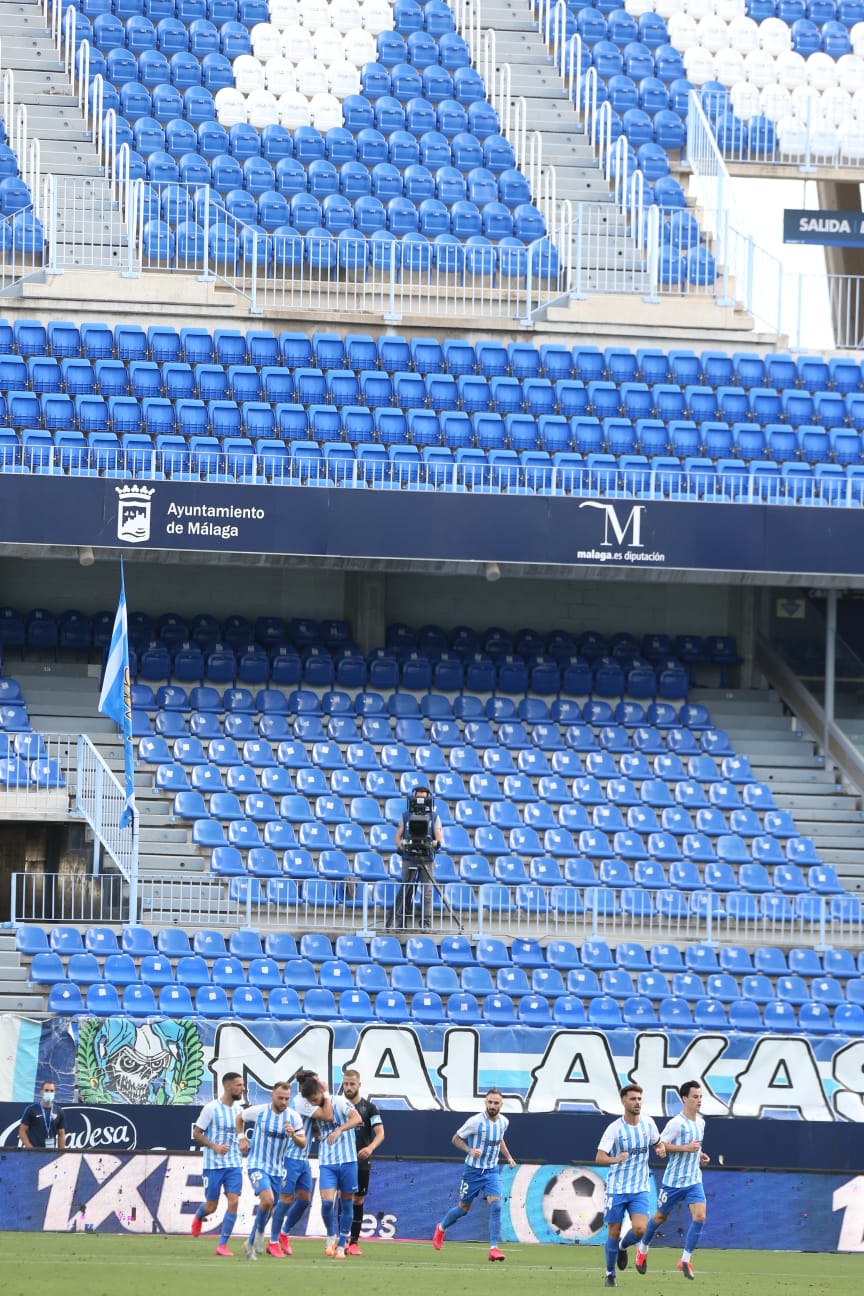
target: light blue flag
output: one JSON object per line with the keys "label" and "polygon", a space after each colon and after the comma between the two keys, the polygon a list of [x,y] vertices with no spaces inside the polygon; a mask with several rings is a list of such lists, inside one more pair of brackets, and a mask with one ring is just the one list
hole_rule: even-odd
{"label": "light blue flag", "polygon": [[121,592],[110,644],[99,704],[99,711],[114,720],[123,733],[126,801],[120,817],[120,828],[132,825],[134,806],[134,765],[132,741],[132,718],[127,613],[123,564],[121,559],[120,565],[121,583]]}

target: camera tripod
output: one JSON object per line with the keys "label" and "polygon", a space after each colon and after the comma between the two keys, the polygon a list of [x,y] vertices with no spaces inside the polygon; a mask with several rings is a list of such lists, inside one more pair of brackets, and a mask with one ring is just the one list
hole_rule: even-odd
{"label": "camera tripod", "polygon": [[[400,852],[403,859],[403,879],[386,924],[387,930],[407,930],[407,918],[410,913],[413,917],[415,895],[419,889],[428,887],[430,896],[437,895],[443,910],[449,914],[461,934],[463,929],[461,920],[443,894],[433,875],[434,853],[410,851],[406,852],[403,848]],[[431,913],[427,916],[425,912],[425,905],[421,903],[421,922],[423,926],[431,923]],[[421,900],[426,898],[421,889]]]}

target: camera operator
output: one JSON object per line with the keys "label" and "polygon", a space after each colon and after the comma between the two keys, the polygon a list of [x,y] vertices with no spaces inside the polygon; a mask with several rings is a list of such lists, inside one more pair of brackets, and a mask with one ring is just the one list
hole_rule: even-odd
{"label": "camera operator", "polygon": [[418,787],[411,793],[396,834],[395,844],[402,857],[402,884],[387,927],[404,929],[408,924],[408,915],[413,919],[415,900],[419,894],[420,921],[423,928],[431,928],[434,854],[443,844],[443,833],[440,817],[435,813],[431,792],[427,787]]}

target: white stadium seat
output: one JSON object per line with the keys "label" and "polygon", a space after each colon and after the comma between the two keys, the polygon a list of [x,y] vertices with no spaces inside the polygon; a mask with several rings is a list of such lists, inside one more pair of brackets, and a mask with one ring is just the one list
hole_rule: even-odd
{"label": "white stadium seat", "polygon": [[264,65],[253,55],[240,55],[234,61],[233,66],[234,78],[236,87],[242,94],[247,95],[257,90],[265,88],[265,72]]}
{"label": "white stadium seat", "polygon": [[791,90],[806,84],[807,77],[805,60],[801,55],[793,51],[787,51],[779,56],[776,60],[777,74],[777,79],[780,84]]}
{"label": "white stadium seat", "polygon": [[348,31],[362,26],[362,19],[360,5],[357,0],[333,0],[330,9],[331,22],[334,29],[343,34]]}
{"label": "white stadium seat", "polygon": [[727,48],[715,53],[714,58],[715,79],[727,86],[732,87],[737,83],[746,81],[746,68],[743,55],[735,50]]}
{"label": "white stadium seat", "polygon": [[276,96],[268,91],[259,89],[247,97],[247,119],[248,123],[260,130],[269,125],[279,124],[279,110]]}
{"label": "white stadium seat", "polygon": [[785,157],[797,159],[802,158],[808,153],[808,135],[807,128],[794,116],[783,118],[777,125],[778,148],[781,155]]}
{"label": "white stadium seat", "polygon": [[329,7],[326,0],[300,0],[300,24],[313,33],[323,26],[331,26]]}
{"label": "white stadium seat", "polygon": [[296,89],[296,76],[294,67],[291,62],[280,55],[267,61],[265,65],[265,76],[267,89],[278,98],[288,92]]}
{"label": "white stadium seat", "polygon": [[341,34],[332,27],[318,29],[313,36],[314,57],[325,66],[329,67],[334,62],[341,61],[344,57],[343,39]]}
{"label": "white stadium seat", "polygon": [[786,88],[774,83],[763,88],[760,93],[761,114],[776,123],[793,114],[791,94]]}
{"label": "white stadium seat", "polygon": [[282,53],[282,41],[281,34],[276,26],[270,23],[261,23],[255,25],[250,33],[253,53],[259,60],[263,62]]}
{"label": "white stadium seat", "polygon": [[744,121],[748,121],[751,117],[761,114],[761,100],[760,93],[757,88],[748,82],[742,81],[733,85],[730,92],[730,100],[734,113]]}
{"label": "white stadium seat", "polygon": [[227,128],[235,124],[246,123],[246,100],[244,94],[234,87],[223,87],[217,93],[214,100],[218,122]]}
{"label": "white stadium seat", "polygon": [[734,19],[729,25],[729,39],[730,47],[738,51],[744,56],[752,50],[760,47],[759,29],[754,20],[746,16],[741,16]]}
{"label": "white stadium seat", "polygon": [[327,69],[315,59],[305,59],[295,65],[298,90],[311,100],[314,95],[329,92]]}
{"label": "white stadium seat", "polygon": [[763,50],[759,49],[751,52],[745,56],[745,65],[748,81],[760,90],[767,86],[774,84],[777,80],[777,71],[774,59]]}
{"label": "white stadium seat", "polygon": [[677,13],[683,12],[685,7],[684,0],[655,0],[655,11],[668,22],[668,18]]}
{"label": "white stadium seat", "polygon": [[394,30],[394,21],[392,7],[387,0],[362,0],[361,7],[361,16],[364,29],[376,37],[383,31]]}
{"label": "white stadium seat", "polygon": [[713,0],[685,0],[684,7],[685,12],[689,13],[697,23],[706,16],[714,13],[714,5]]}
{"label": "white stadium seat", "polygon": [[759,26],[759,33],[761,46],[771,57],[775,58],[785,51],[791,49],[792,45],[791,31],[788,24],[777,18],[767,18]]}
{"label": "white stadium seat", "polygon": [[314,58],[314,46],[312,33],[299,25],[287,27],[282,33],[280,52],[295,65],[304,59]]}
{"label": "white stadium seat", "polygon": [[838,128],[838,145],[840,153],[845,159],[857,162],[864,158],[864,126],[856,122],[852,122]]}
{"label": "white stadium seat", "polygon": [[812,87],[821,92],[837,86],[838,82],[837,62],[826,53],[819,51],[810,55],[806,60],[806,72],[808,84]]}
{"label": "white stadium seat", "polygon": [[864,60],[853,53],[841,56],[836,62],[839,86],[850,94],[854,94],[856,90],[864,84]]}
{"label": "white stadium seat", "polygon": [[840,146],[837,129],[831,124],[825,122],[820,118],[812,125],[810,144],[812,157],[821,163],[830,163],[836,161]]}
{"label": "white stadium seat", "polygon": [[353,29],[343,35],[343,46],[346,60],[359,69],[367,63],[376,61],[377,55],[376,41],[371,31],[364,29]]}
{"label": "white stadium seat", "polygon": [[715,0],[714,10],[717,15],[730,25],[746,16],[747,9],[745,0]]}
{"label": "white stadium seat", "polygon": [[823,92],[821,99],[821,106],[823,119],[837,127],[847,124],[854,119],[851,95],[839,86],[835,86]]}
{"label": "white stadium seat", "polygon": [[701,86],[706,82],[714,79],[714,63],[712,54],[700,46],[694,46],[685,51],[683,59],[686,76],[695,86]]}
{"label": "white stadium seat", "polygon": [[311,124],[311,114],[308,99],[298,91],[291,91],[281,96],[279,100],[279,111],[280,123],[288,129],[293,130]]}
{"label": "white stadium seat", "polygon": [[791,100],[794,115],[806,126],[814,127],[822,118],[822,112],[821,97],[818,91],[810,86],[804,85],[795,88],[791,93]]}
{"label": "white stadium seat", "polygon": [[314,95],[310,101],[310,109],[312,125],[323,134],[332,128],[341,126],[344,121],[341,102],[328,92]]}
{"label": "white stadium seat", "polygon": [[689,14],[678,13],[669,18],[667,25],[671,44],[682,53],[698,44],[698,27],[696,22]]}
{"label": "white stadium seat", "polygon": [[713,54],[729,46],[729,32],[728,25],[713,13],[702,18],[697,25],[697,36],[698,44]]}
{"label": "white stadium seat", "polygon": [[350,95],[359,94],[361,89],[361,79],[359,69],[352,63],[345,60],[331,64],[328,70],[328,78],[330,93],[341,101]]}
{"label": "white stadium seat", "polygon": [[654,11],[654,7],[653,0],[627,0],[626,11],[629,15],[637,19],[644,14]]}
{"label": "white stadium seat", "polygon": [[291,26],[299,23],[299,8],[297,0],[269,0],[270,21],[280,32]]}

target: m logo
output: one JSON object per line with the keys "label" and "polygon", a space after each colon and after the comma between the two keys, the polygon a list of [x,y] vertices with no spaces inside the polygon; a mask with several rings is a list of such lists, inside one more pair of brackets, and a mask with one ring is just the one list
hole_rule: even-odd
{"label": "m logo", "polygon": [[[600,510],[605,514],[604,537],[601,543],[604,547],[623,546],[634,548],[644,547],[641,538],[641,521],[647,505],[634,505],[622,525],[619,519],[615,504],[596,501],[585,501],[579,505],[580,509],[586,507]],[[632,538],[627,542],[628,531]]]}
{"label": "m logo", "polygon": [[148,541],[150,537],[151,500],[156,490],[143,486],[123,486],[115,488],[118,498],[117,534],[119,539],[131,543],[142,543]]}

